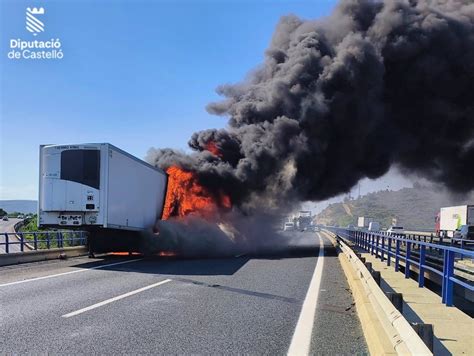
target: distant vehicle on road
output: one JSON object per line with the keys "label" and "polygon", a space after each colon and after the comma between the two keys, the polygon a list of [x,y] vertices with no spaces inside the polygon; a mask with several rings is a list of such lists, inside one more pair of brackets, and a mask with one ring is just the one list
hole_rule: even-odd
{"label": "distant vehicle on road", "polygon": [[442,236],[453,237],[454,233],[458,229],[463,225],[474,225],[474,205],[459,205],[461,206],[442,207],[435,220],[436,226],[436,232],[438,236]]}
{"label": "distant vehicle on road", "polygon": [[309,229],[311,225],[312,221],[312,215],[311,211],[302,211],[304,210],[300,211],[299,212],[296,218],[296,224],[298,229],[302,231],[305,231]]}
{"label": "distant vehicle on road", "polygon": [[380,223],[375,221],[371,221],[373,222],[370,222],[368,227],[368,231],[375,232],[379,232],[380,230]]}
{"label": "distant vehicle on road", "polygon": [[284,225],[284,226],[283,230],[286,231],[294,231],[295,229],[295,224],[292,222],[286,222]]}
{"label": "distant vehicle on road", "polygon": [[474,240],[474,226],[470,225],[462,225],[460,228],[456,229],[456,230],[453,235],[453,238],[469,240]]}
{"label": "distant vehicle on road", "polygon": [[9,221],[9,220],[8,216],[5,216],[1,219],[4,221]]}
{"label": "distant vehicle on road", "polygon": [[357,226],[357,227],[362,228],[367,228],[372,220],[371,218],[365,217],[361,216],[363,217],[358,217]]}
{"label": "distant vehicle on road", "polygon": [[17,219],[24,219],[24,216],[21,214],[20,213],[17,217]]}
{"label": "distant vehicle on road", "polygon": [[313,230],[314,232],[318,232],[321,231],[320,227],[318,226],[313,226]]}
{"label": "distant vehicle on road", "polygon": [[391,226],[387,231],[388,234],[397,234],[397,235],[401,234],[405,234],[405,232],[404,227],[398,226]]}

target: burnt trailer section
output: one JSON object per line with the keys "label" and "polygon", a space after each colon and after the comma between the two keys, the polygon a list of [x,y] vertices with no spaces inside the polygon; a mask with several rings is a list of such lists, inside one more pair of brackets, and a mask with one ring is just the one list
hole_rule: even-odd
{"label": "burnt trailer section", "polygon": [[156,222],[162,216],[167,184],[167,173],[139,159],[108,143],[95,143],[91,144],[61,145],[40,145],[39,201],[38,206],[38,227],[45,227],[82,229],[90,232],[90,243],[94,250],[108,251],[115,248],[128,249],[136,247],[134,242],[142,231],[151,230]]}

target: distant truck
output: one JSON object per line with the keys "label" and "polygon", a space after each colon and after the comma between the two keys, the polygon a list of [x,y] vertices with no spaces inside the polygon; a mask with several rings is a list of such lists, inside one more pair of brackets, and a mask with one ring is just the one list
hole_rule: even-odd
{"label": "distant truck", "polygon": [[441,208],[436,218],[436,234],[443,236],[453,237],[455,231],[463,225],[474,225],[474,205],[462,205],[458,206],[445,207]]}
{"label": "distant truck", "polygon": [[372,219],[365,217],[358,217],[357,227],[360,228],[367,228],[372,220]]}
{"label": "distant truck", "polygon": [[38,227],[75,228],[89,231],[90,245],[102,250],[115,247],[122,236],[137,236],[132,233],[151,229],[162,215],[167,185],[167,173],[139,159],[108,143],[97,143],[93,144],[59,145],[40,145],[39,203],[38,201]]}
{"label": "distant truck", "polygon": [[368,229],[368,231],[375,232],[379,232],[380,230],[380,223],[375,221],[371,221],[369,224]]}
{"label": "distant truck", "polygon": [[296,220],[298,229],[302,230],[306,230],[312,227],[312,215],[311,211],[299,211],[298,215]]}

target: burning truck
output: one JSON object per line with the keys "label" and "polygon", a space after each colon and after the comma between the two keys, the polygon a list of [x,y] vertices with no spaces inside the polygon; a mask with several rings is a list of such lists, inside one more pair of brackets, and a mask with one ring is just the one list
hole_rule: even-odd
{"label": "burning truck", "polygon": [[[85,157],[96,156],[91,161],[96,173],[73,180],[64,177],[61,151],[98,150],[95,145],[47,147],[42,148],[43,165],[40,180],[40,226],[75,226],[90,229],[97,235],[105,235],[110,231],[130,231],[132,226],[141,231],[156,218],[154,228],[165,228],[174,218],[199,216],[218,225],[231,216],[240,214],[244,217],[238,227],[240,236],[260,235],[261,216],[285,216],[303,201],[321,201],[347,192],[363,178],[377,179],[394,167],[440,184],[453,192],[464,193],[474,189],[474,65],[474,16],[471,3],[464,1],[391,0],[381,1],[341,1],[332,14],[322,20],[304,20],[292,15],[282,17],[264,56],[264,61],[241,82],[219,86],[216,92],[224,98],[207,106],[207,112],[226,118],[226,127],[195,132],[188,142],[192,153],[168,148],[150,148],[146,159],[156,170],[138,161],[121,177],[122,166],[118,166],[117,175],[110,175],[108,148],[100,148],[101,153],[64,153],[68,169],[75,175],[83,167],[90,168]],[[155,180],[155,188],[138,178],[142,171]],[[145,206],[146,218],[133,225],[130,217],[140,219],[139,205]],[[112,204],[108,185],[117,184],[117,198]],[[116,213],[115,208],[122,214],[118,223],[110,219]],[[135,193],[136,200],[127,201],[128,190]],[[228,236],[236,235],[231,228],[225,228]],[[247,222],[258,215],[255,225]],[[105,239],[106,244],[117,239]]]}
{"label": "burning truck", "polygon": [[156,232],[157,221],[174,217],[183,217],[198,210],[203,217],[215,215],[218,208],[230,208],[230,198],[223,194],[216,198],[210,195],[196,180],[192,173],[174,166],[170,167],[165,171],[149,164],[108,143],[95,143],[91,144],[59,145],[40,145],[39,199],[38,208],[38,227],[80,229],[88,231],[91,252],[124,251],[139,251],[143,234]]}

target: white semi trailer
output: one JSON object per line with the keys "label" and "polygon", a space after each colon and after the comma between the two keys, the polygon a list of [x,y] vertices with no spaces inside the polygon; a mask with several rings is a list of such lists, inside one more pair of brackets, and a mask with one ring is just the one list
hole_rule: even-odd
{"label": "white semi trailer", "polygon": [[474,205],[459,205],[461,206],[442,207],[440,210],[439,217],[436,228],[437,232],[442,235],[446,235],[452,237],[455,230],[463,225],[474,225]]}
{"label": "white semi trailer", "polygon": [[363,217],[358,217],[357,226],[357,227],[362,228],[367,228],[372,220],[371,218]]}
{"label": "white semi trailer", "polygon": [[117,231],[142,231],[150,229],[162,215],[167,185],[167,173],[143,161],[108,143],[96,143],[92,144],[60,145],[40,145],[39,201],[38,206],[38,227],[80,228],[91,231],[91,239],[103,232],[113,232],[107,236],[118,236]]}

